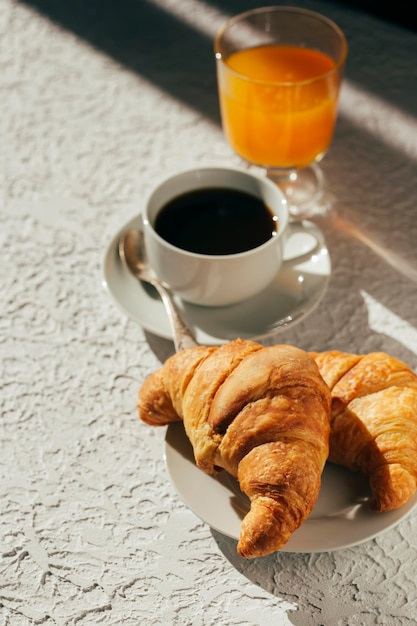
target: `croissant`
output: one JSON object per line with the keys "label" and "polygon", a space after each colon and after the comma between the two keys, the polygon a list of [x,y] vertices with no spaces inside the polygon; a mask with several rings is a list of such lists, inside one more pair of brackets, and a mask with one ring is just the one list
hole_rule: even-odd
{"label": "croissant", "polygon": [[413,496],[417,488],[417,376],[405,363],[382,352],[359,355],[333,351],[311,354],[317,363],[322,376],[330,388],[332,397],[329,461],[345,466],[354,471],[361,471],[368,476],[372,494],[371,507],[378,511],[389,511],[400,507]]}
{"label": "croissant", "polygon": [[267,555],[283,547],[293,533],[309,515],[318,498],[322,473],[328,454],[331,393],[324,382],[312,357],[300,349],[285,345],[264,347],[255,342],[239,339],[218,347],[200,346],[181,351],[168,359],[162,367],[145,380],[139,393],[138,406],[140,419],[149,424],[160,425],[183,419],[185,431],[192,445],[197,466],[210,475],[224,469],[237,479],[241,489],[250,498],[250,510],[242,521],[237,550],[240,555],[247,558]]}

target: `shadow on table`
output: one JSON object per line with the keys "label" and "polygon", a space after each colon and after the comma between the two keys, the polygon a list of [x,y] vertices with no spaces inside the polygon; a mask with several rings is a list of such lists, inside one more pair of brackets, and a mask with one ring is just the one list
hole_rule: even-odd
{"label": "shadow on table", "polygon": [[[414,220],[410,214],[410,200],[415,194],[416,145],[414,140],[416,124],[417,90],[415,32],[373,18],[366,12],[356,9],[354,3],[319,0],[313,6],[337,21],[346,33],[350,46],[346,77],[351,84],[380,101],[382,109],[375,118],[368,108],[363,114],[371,117],[361,124],[361,111],[352,119],[340,115],[334,142],[322,165],[330,188],[337,201],[335,210],[385,248],[414,264],[416,258]],[[118,62],[191,107],[216,124],[220,124],[218,105],[212,33],[223,19],[225,8],[235,14],[236,9],[219,0],[206,0],[205,5],[213,10],[214,16],[208,14],[206,24],[198,28],[190,25],[200,10],[197,3],[194,15],[186,21],[149,0],[118,0],[71,0],[21,0],[21,4],[32,8],[89,43]],[[343,328],[338,328],[339,337],[335,336],[335,312],[341,311],[340,302],[345,300],[344,309],[351,307],[353,316],[361,315],[359,331],[347,324],[346,342],[354,336],[358,347],[365,349],[370,330],[360,289],[368,291],[376,300],[412,325],[417,325],[416,312],[403,304],[414,300],[417,285],[397,273],[370,249],[364,254],[364,244],[327,221],[323,225],[333,264],[329,296],[320,308],[320,313],[307,321],[329,329],[329,340],[339,339],[338,346],[343,348]],[[386,103],[400,116],[398,126],[403,132],[404,149],[400,142],[390,144],[384,136],[385,127],[392,122],[392,109],[384,110]],[[261,4],[252,0],[240,0],[239,11]],[[287,339],[297,341],[299,334],[290,332]],[[396,18],[402,11],[395,7]],[[356,258],[361,265],[355,268]],[[346,286],[350,297],[346,299]],[[407,118],[403,125],[402,114]]]}
{"label": "shadow on table", "polygon": [[141,76],[180,100],[199,110],[207,117],[219,123],[215,70],[212,40],[189,26],[174,15],[147,1],[114,0],[74,0],[70,2],[63,0],[28,0],[23,2],[67,30],[73,32],[79,37],[127,68]]}
{"label": "shadow on table", "polygon": [[[323,612],[323,607],[327,605],[326,609],[331,616],[332,608],[326,599],[327,591],[326,587],[329,583],[328,578],[334,570],[335,564],[333,556],[329,553],[312,554],[281,552],[265,557],[249,560],[239,557],[236,552],[237,542],[224,536],[213,529],[211,532],[222,553],[239,572],[254,584],[276,597],[282,602],[289,602],[287,618],[295,626],[317,626],[317,624],[330,624]],[[358,603],[354,596],[348,599],[344,596],[343,601],[343,614],[348,618],[358,613]],[[355,548],[351,548],[345,551],[347,558],[353,561]],[[314,568],[318,574],[315,583],[309,571]],[[306,595],[306,578],[309,582],[308,593]],[[271,612],[271,620],[275,616]]]}
{"label": "shadow on table", "polygon": [[397,0],[395,6],[390,3],[375,2],[375,0],[339,0],[339,3],[348,7],[354,7],[362,11],[368,12],[373,15],[391,23],[395,23],[410,30],[417,30],[417,15],[411,3],[407,0]]}
{"label": "shadow on table", "polygon": [[[150,0],[141,0],[137,2],[130,0],[91,0],[87,2],[80,0],[19,0],[23,4],[29,6],[64,28],[72,32],[112,58],[202,113],[210,119],[219,123],[213,44],[214,33],[228,15],[258,6],[261,2],[252,0],[240,0],[239,6],[230,6],[221,0],[206,0],[205,5],[212,7],[215,17],[207,19],[206,34],[200,29],[191,25],[193,18],[192,14],[189,23]],[[385,50],[387,43],[384,39],[384,23],[381,18],[381,30],[373,24],[372,38],[366,34],[367,23],[366,18],[370,13],[383,16],[389,24],[397,21],[411,29],[417,22],[411,18],[411,10],[400,6],[395,8],[394,16],[368,2],[369,13],[358,8],[359,2],[318,0],[317,5],[305,4],[310,8],[315,8],[336,20],[346,33],[350,46],[347,75],[350,79],[361,83],[364,79],[366,88],[389,98],[394,105],[407,109],[411,114],[415,114],[416,104],[412,86],[408,93],[397,94],[395,84],[390,91],[390,72],[397,70],[384,65],[380,73],[367,71],[367,66],[380,62],[381,50]],[[395,54],[407,56],[408,45],[414,50],[415,40],[407,43],[407,37],[402,37],[401,46],[395,46]],[[201,9],[196,5],[195,12],[196,16]]]}

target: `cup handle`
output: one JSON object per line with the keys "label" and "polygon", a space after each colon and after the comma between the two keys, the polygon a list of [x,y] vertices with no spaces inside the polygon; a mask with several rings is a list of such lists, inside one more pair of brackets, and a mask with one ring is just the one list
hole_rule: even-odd
{"label": "cup handle", "polygon": [[285,234],[284,250],[283,257],[282,268],[290,267],[293,265],[308,261],[310,261],[313,255],[318,254],[321,250],[326,249],[326,245],[323,233],[313,222],[305,220],[301,222],[293,222],[289,223]]}

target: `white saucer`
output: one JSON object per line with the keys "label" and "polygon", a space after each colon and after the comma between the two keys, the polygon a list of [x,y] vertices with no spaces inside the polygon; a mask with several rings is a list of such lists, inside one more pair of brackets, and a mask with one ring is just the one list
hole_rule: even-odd
{"label": "white saucer", "polygon": [[[370,493],[367,480],[342,468],[328,463],[323,473],[321,491],[315,507],[310,516],[293,535],[281,551],[310,553],[319,552],[328,552],[357,545],[373,538],[397,524],[410,513],[417,504],[417,494],[400,509],[384,513],[375,512],[370,509],[369,502]],[[227,536],[237,540],[240,533],[241,521],[249,509],[249,500],[240,490],[237,482],[227,472],[222,472],[215,477],[207,475],[196,467],[190,442],[185,434],[182,422],[168,426],[165,442],[165,458],[170,477],[177,492],[189,508],[212,528]]]}
{"label": "white saucer", "polygon": [[[293,265],[281,270],[272,284],[255,297],[239,304],[226,307],[203,307],[186,303],[177,298],[176,303],[182,316],[198,343],[206,345],[216,345],[239,337],[245,339],[257,339],[274,334],[303,319],[316,307],[326,290],[331,272],[330,258],[326,247],[322,247],[318,252],[312,255],[309,261]],[[141,228],[141,216],[137,215],[115,235],[106,252],[103,265],[104,285],[122,311],[141,325],[146,330],[160,337],[172,339],[172,335],[165,309],[160,299],[146,286],[136,280],[122,264],[118,255],[118,243],[121,233],[130,228]],[[284,251],[284,258],[289,259],[311,249],[311,236],[307,233],[296,233],[288,239]],[[272,328],[283,319],[287,319],[284,327]]]}

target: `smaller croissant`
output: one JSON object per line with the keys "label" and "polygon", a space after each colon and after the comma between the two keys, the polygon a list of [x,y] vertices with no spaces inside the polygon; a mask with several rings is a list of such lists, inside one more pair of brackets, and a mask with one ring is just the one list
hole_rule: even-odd
{"label": "smaller croissant", "polygon": [[236,340],[218,347],[200,346],[179,352],[168,359],[162,367],[145,380],[139,393],[138,408],[141,419],[151,425],[162,425],[174,421],[183,420],[186,433],[191,442],[197,466],[210,475],[224,469],[237,479],[242,490],[251,500],[250,510],[242,521],[237,553],[247,558],[270,554],[284,546],[294,532],[309,515],[317,500],[321,483],[321,476],[328,454],[330,407],[330,391],[320,375],[314,359],[302,350],[284,344],[266,348],[253,341]]}
{"label": "smaller croissant", "polygon": [[318,365],[320,371],[332,393],[331,427],[329,461],[346,467],[354,471],[361,471],[368,476],[372,494],[371,507],[378,511],[388,511],[401,507],[413,496],[417,488],[417,376],[405,363],[387,354],[381,352],[359,355],[333,351],[312,354]]}

